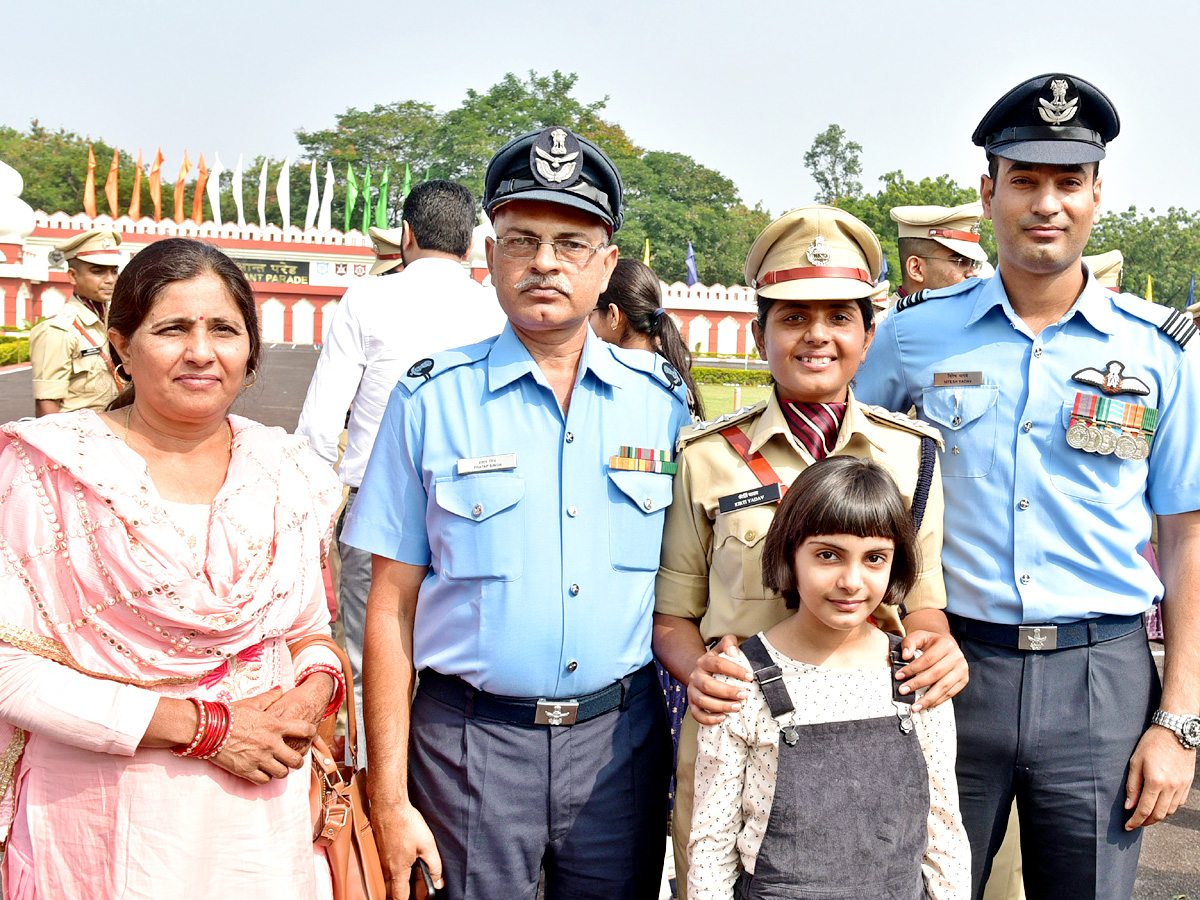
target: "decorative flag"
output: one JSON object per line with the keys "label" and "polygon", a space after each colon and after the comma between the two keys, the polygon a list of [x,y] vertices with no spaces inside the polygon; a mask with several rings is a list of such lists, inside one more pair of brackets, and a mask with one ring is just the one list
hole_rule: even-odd
{"label": "decorative flag", "polygon": [[1195,274],[1192,274],[1189,287],[1189,291],[1186,304],[1184,309],[1191,307],[1194,302]]}
{"label": "decorative flag", "polygon": [[224,224],[220,204],[220,177],[224,170],[219,158],[219,153],[214,153],[214,167],[210,174],[207,188],[207,192],[213,223],[219,227]]}
{"label": "decorative flag", "polygon": [[882,283],[887,276],[889,269],[886,254],[882,258],[882,268],[880,276],[875,282],[877,285]]}
{"label": "decorative flag", "polygon": [[282,226],[285,230],[290,227],[290,158],[286,157],[276,185],[276,198],[280,209],[282,220]]}
{"label": "decorative flag", "polygon": [[91,143],[89,145],[89,152],[85,185],[83,202],[85,214],[93,218],[96,216],[95,198],[95,171],[96,163]]}
{"label": "decorative flag", "polygon": [[239,152],[239,156],[236,168],[231,180],[231,188],[237,215],[237,223],[239,228],[246,228],[246,222],[244,212],[243,179],[243,156]]}
{"label": "decorative flag", "polygon": [[188,158],[187,151],[185,150],[184,158],[180,169],[175,188],[174,200],[175,198],[174,220],[178,225],[184,221],[185,178],[191,168],[191,164]]}
{"label": "decorative flag", "polygon": [[143,159],[141,147],[139,148],[136,168],[135,173],[135,182],[132,193],[128,214],[133,221],[137,221],[140,217],[140,204],[141,186],[143,175]]}
{"label": "decorative flag", "polygon": [[1154,302],[1153,298],[1152,281],[1152,277],[1148,275],[1147,278],[1146,300],[1150,302]]}
{"label": "decorative flag", "polygon": [[368,231],[370,225],[371,211],[371,178],[370,167],[368,164],[364,178],[362,191],[364,202],[362,217],[361,233],[365,235]]}
{"label": "decorative flag", "polygon": [[266,216],[266,196],[268,176],[268,164],[265,158],[264,159],[259,180],[257,206],[259,221],[259,227],[264,230],[267,227]]}
{"label": "decorative flag", "polygon": [[165,159],[159,147],[149,176],[149,190],[154,209],[154,221],[158,223],[161,219],[161,167]]}
{"label": "decorative flag", "polygon": [[319,204],[318,193],[318,186],[315,159],[312,159],[310,167],[310,190],[305,219],[304,230],[307,231],[314,227],[317,217]]}
{"label": "decorative flag", "polygon": [[351,226],[352,214],[356,204],[359,192],[358,187],[357,180],[352,167],[348,165],[347,172],[347,194],[345,204],[343,233],[348,232]]}
{"label": "decorative flag", "polygon": [[105,194],[112,218],[115,219],[119,216],[118,205],[119,154],[115,148],[113,158],[105,186]]}
{"label": "decorative flag", "polygon": [[650,245],[647,237],[644,244],[643,262],[648,268],[650,265]]}
{"label": "decorative flag", "polygon": [[375,226],[382,229],[388,228],[387,213],[387,196],[389,181],[389,166],[385,165],[385,171],[380,182],[379,197],[375,211]]}
{"label": "decorative flag", "polygon": [[324,232],[331,230],[332,226],[332,205],[335,176],[331,161],[327,161],[323,194],[317,224],[318,230]]}
{"label": "decorative flag", "polygon": [[198,164],[198,176],[195,187],[192,209],[192,220],[198,225],[203,224],[203,212],[202,208],[204,192],[209,178],[209,174],[201,151]]}
{"label": "decorative flag", "polygon": [[687,275],[686,282],[689,287],[697,283],[699,279],[697,274],[694,251],[691,240],[689,241],[687,254],[685,260]]}
{"label": "decorative flag", "polygon": [[406,162],[405,170],[405,174],[402,189],[402,196],[401,200],[402,204],[409,194],[411,186],[411,172],[409,164]]}

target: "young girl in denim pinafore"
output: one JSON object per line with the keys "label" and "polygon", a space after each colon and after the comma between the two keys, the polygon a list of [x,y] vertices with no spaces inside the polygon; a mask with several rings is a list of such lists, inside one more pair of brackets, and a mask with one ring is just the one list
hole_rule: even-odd
{"label": "young girl in denim pinafore", "polygon": [[741,709],[700,732],[689,856],[689,900],[759,900],[814,897],[823,900],[947,900],[970,897],[969,846],[960,821],[955,773],[955,730],[951,703],[912,713],[913,695],[896,694],[893,673],[899,666],[899,639],[876,629],[870,617],[880,603],[900,604],[915,580],[919,560],[909,515],[894,481],[880,464],[847,455],[823,459],[803,472],[784,498],[767,538],[763,556],[764,584],[779,591],[796,614],[743,643],[735,658],[756,674]]}

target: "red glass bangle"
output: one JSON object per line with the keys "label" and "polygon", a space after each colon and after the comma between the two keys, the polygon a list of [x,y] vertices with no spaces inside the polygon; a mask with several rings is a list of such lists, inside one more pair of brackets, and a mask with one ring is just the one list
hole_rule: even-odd
{"label": "red glass bangle", "polygon": [[306,667],[298,676],[297,684],[301,684],[310,676],[317,673],[323,673],[329,675],[334,680],[334,692],[322,716],[322,720],[337,713],[345,700],[346,687],[343,672],[339,669],[331,665],[323,663],[317,663]]}
{"label": "red glass bangle", "polygon": [[188,699],[196,706],[199,716],[199,721],[196,733],[191,743],[184,748],[172,751],[178,756],[208,759],[220,752],[228,738],[232,722],[232,711],[228,704],[221,701],[207,701],[192,697]]}
{"label": "red glass bangle", "polygon": [[204,701],[194,697],[186,698],[195,705],[198,713],[198,725],[195,735],[190,743],[183,750],[176,748],[173,752],[179,757],[193,756],[206,732],[208,720],[208,712]]}

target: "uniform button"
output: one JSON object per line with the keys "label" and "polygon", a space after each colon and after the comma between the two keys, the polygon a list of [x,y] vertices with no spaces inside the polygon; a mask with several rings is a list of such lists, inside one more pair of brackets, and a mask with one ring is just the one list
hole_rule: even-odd
{"label": "uniform button", "polygon": [[577,507],[573,506],[569,506],[567,509],[567,513],[569,517],[575,517],[578,515],[578,511]]}
{"label": "uniform button", "polygon": [[959,448],[956,444],[952,449],[952,453],[955,455],[960,455],[960,450]]}
{"label": "uniform button", "polygon": [[1031,431],[1032,427],[1032,421],[1025,421],[1022,426],[1023,431],[1027,433]]}
{"label": "uniform button", "polygon": [[960,416],[954,416],[952,420],[952,425],[956,427],[962,425],[962,420]]}
{"label": "uniform button", "polygon": [[477,518],[482,515],[483,509],[480,504],[476,504],[472,510],[472,515]]}
{"label": "uniform button", "polygon": [[1029,574],[1022,574],[1020,577],[1020,581],[1023,585],[1027,585],[1033,580]]}
{"label": "uniform button", "polygon": [[1019,502],[1019,507],[1022,511],[1028,509],[1030,505],[1030,501],[1026,498],[1022,498]]}
{"label": "uniform button", "polygon": [[570,443],[574,441],[574,436],[572,432],[567,432],[565,436],[566,443]]}
{"label": "uniform button", "polygon": [[752,530],[747,530],[744,535],[744,540],[747,542],[751,542],[756,538],[756,533]]}
{"label": "uniform button", "polygon": [[571,660],[567,665],[567,671],[573,673],[578,669],[578,662],[575,660]]}
{"label": "uniform button", "polygon": [[643,501],[643,505],[646,510],[652,510],[653,506],[653,501],[649,498],[645,498]]}
{"label": "uniform button", "polygon": [[1033,351],[1033,355],[1039,358],[1042,356],[1043,350],[1041,347],[1035,347]]}
{"label": "uniform button", "polygon": [[577,596],[580,592],[580,586],[576,583],[572,583],[570,586],[569,591],[572,596]]}

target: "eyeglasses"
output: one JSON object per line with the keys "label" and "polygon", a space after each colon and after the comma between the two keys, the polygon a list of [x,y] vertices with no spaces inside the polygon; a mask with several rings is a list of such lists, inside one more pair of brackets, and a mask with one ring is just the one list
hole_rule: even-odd
{"label": "eyeglasses", "polygon": [[946,262],[963,271],[979,271],[982,267],[983,262],[958,255],[953,255],[948,257],[938,256],[930,256],[916,255],[920,258],[930,260],[937,260]]}
{"label": "eyeglasses", "polygon": [[582,265],[589,261],[592,254],[607,247],[609,244],[592,245],[583,241],[571,239],[557,239],[549,241],[540,240],[534,237],[525,235],[517,235],[506,237],[499,237],[494,240],[506,257],[526,260],[535,258],[544,243],[553,246],[555,257],[558,261],[576,265]]}

